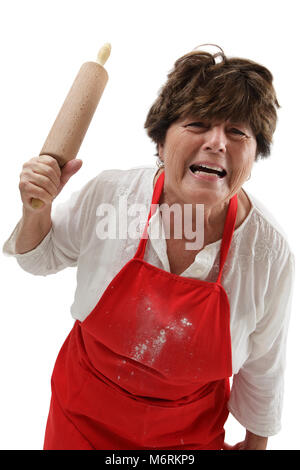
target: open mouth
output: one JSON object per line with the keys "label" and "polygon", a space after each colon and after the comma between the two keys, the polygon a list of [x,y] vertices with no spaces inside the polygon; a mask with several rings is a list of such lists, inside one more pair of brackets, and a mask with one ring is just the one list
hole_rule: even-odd
{"label": "open mouth", "polygon": [[194,174],[198,174],[201,172],[205,173],[216,174],[219,178],[223,178],[226,176],[227,172],[219,167],[211,165],[211,166],[204,164],[200,165],[192,164],[189,168]]}

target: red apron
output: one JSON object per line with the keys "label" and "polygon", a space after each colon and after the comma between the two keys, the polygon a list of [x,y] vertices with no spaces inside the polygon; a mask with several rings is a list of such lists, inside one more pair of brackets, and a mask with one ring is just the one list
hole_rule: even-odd
{"label": "red apron", "polygon": [[[164,271],[143,260],[148,236],[147,231],[151,210],[135,256],[120,271],[110,283],[93,310],[83,322],[77,320],[62,347],[56,361],[51,380],[52,395],[43,449],[221,449],[224,441],[224,424],[228,416],[227,405],[230,391],[229,378],[232,374],[230,326],[230,307],[226,293],[221,284],[221,275],[234,231],[237,206],[237,195],[231,199],[228,208],[221,247],[219,276],[215,283],[188,278]],[[164,183],[164,171],[156,182],[151,204],[158,204]]]}

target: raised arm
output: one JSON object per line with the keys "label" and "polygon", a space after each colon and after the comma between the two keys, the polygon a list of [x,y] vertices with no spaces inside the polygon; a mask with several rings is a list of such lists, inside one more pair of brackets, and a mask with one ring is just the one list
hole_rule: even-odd
{"label": "raised arm", "polygon": [[[20,176],[19,188],[23,205],[23,215],[18,227],[18,232],[16,240],[16,252],[22,254],[30,251],[40,244],[49,232],[52,226],[51,215],[52,203],[55,198],[60,192],[71,176],[75,174],[80,168],[82,164],[82,160],[72,160],[66,163],[61,170],[57,162],[53,157],[47,155],[43,155],[38,157],[34,157],[24,164]],[[35,209],[32,205],[33,198],[43,201],[43,206]]]}

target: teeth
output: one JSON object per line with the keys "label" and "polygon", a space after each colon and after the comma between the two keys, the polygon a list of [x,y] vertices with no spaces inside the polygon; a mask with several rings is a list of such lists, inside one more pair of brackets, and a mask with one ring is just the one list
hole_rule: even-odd
{"label": "teeth", "polygon": [[222,169],[222,168],[215,165],[211,165],[199,163],[200,164],[192,164],[190,168],[191,168],[192,172],[197,175],[198,174],[202,171],[203,172],[204,171],[205,173],[205,169],[210,170],[210,171],[206,173],[212,173],[219,174],[217,175],[221,178],[225,176],[226,175],[226,171]]}
{"label": "teeth", "polygon": [[215,166],[210,166],[201,164],[197,166],[202,166],[200,167],[216,170],[222,172],[223,170],[222,168]]}

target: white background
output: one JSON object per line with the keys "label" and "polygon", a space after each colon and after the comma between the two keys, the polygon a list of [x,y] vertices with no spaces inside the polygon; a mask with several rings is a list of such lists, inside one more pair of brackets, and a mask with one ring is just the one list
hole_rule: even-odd
{"label": "white background", "polygon": [[[147,113],[175,60],[201,43],[219,44],[228,56],[240,56],[260,62],[271,70],[281,108],[271,158],[256,164],[251,179],[245,187],[269,208],[286,232],[297,261],[299,252],[299,177],[300,173],[299,112],[299,26],[296,0],[274,1],[263,0],[247,2],[237,0],[214,1],[140,0],[42,0],[2,0],[0,5],[1,83],[0,92],[1,114],[1,246],[20,218],[22,210],[18,187],[19,175],[25,161],[38,154],[65,97],[82,63],[96,58],[99,48],[106,42],[112,43],[112,52],[106,67],[110,78],[104,94],[78,155],[84,162],[81,170],[69,182],[55,202],[63,201],[101,170],[112,168],[123,168],[154,163],[155,149],[143,127]],[[21,270],[16,261],[1,254],[0,399],[0,449],[41,449],[50,400],[50,378],[57,354],[73,323],[69,310],[73,300],[77,270],[69,268],[53,276],[43,277],[33,276]],[[280,433],[269,439],[269,449],[300,449],[299,423],[299,280],[297,276],[288,345],[284,409]],[[244,438],[244,428],[231,416],[226,423],[226,441],[231,445]]]}

